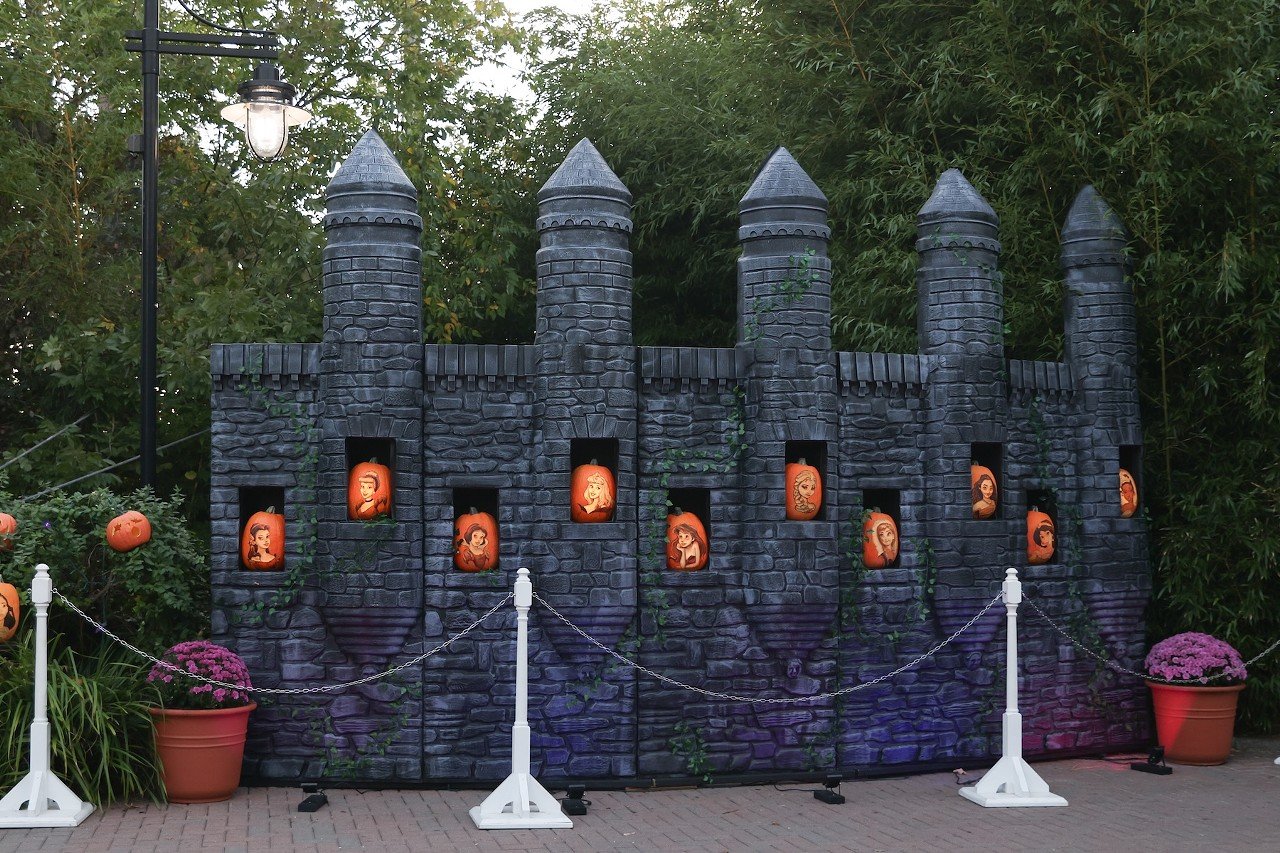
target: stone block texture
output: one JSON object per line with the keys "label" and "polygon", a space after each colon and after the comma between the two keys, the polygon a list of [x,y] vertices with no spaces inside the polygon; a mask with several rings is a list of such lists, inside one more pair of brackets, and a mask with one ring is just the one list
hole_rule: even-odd
{"label": "stone block texture", "polygon": [[[1091,186],[1080,192],[1063,229],[1067,357],[1059,364],[1005,359],[997,214],[956,169],[944,174],[918,215],[918,353],[839,352],[831,350],[827,199],[785,148],[771,154],[741,200],[738,339],[735,348],[635,347],[631,328],[631,194],[585,139],[539,191],[537,321],[530,346],[422,344],[418,196],[384,142],[370,131],[335,175],[328,192],[324,327],[318,344],[222,344],[213,347],[212,536],[215,639],[240,651],[259,685],[307,690],[399,669],[393,675],[343,689],[266,698],[252,723],[245,768],[253,779],[445,784],[506,777],[514,706],[514,609],[504,602],[519,566],[531,568],[536,593],[564,617],[650,671],[621,665],[536,602],[530,617],[530,705],[535,774],[548,779],[657,779],[947,766],[998,754],[1004,679],[1003,607],[997,606],[923,662],[885,679],[956,633],[996,595],[1007,565],[1018,566],[1028,599],[1085,643],[1134,666],[1140,660],[1150,582],[1145,520],[1119,517],[1118,468],[1141,472],[1133,296],[1125,275],[1124,228]],[[1031,755],[1132,747],[1149,740],[1145,689],[1104,671],[1024,605],[1019,623],[1024,750]],[[346,502],[349,467],[380,448],[393,472],[393,510],[384,522],[350,521]],[[283,571],[244,571],[237,546],[247,513],[279,500],[288,527]],[[478,503],[497,517],[501,548],[497,570],[468,574],[453,568],[455,518]],[[616,474],[616,512],[607,523],[575,524],[568,513],[571,468],[597,457]],[[665,516],[677,501],[707,524],[711,560],[702,572],[673,572],[665,567]],[[802,456],[821,469],[823,510],[812,522],[785,519],[785,465]],[[868,571],[861,561],[861,518],[871,508],[896,515],[902,547],[896,566]],[[1026,565],[1025,514],[1033,505],[1055,516],[1059,550],[1048,565]],[[969,468],[975,456],[998,471],[1000,508],[993,519],[972,519]],[[655,672],[709,692],[691,692],[652,676]]]}

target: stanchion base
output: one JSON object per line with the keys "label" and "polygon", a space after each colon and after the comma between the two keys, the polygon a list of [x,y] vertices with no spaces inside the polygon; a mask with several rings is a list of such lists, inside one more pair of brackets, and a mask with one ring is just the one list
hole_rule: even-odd
{"label": "stanchion base", "polygon": [[985,807],[1041,807],[1068,806],[1068,800],[1051,792],[1048,786],[1022,758],[1003,756],[976,785],[959,789],[960,796]]}
{"label": "stanchion base", "polygon": [[[58,828],[79,826],[94,810],[94,805],[82,801],[57,777],[50,772],[39,772],[31,771],[0,800],[0,828]],[[42,802],[46,803],[43,809],[33,810],[30,804]]]}
{"label": "stanchion base", "polygon": [[572,828],[574,823],[561,810],[559,802],[531,775],[526,773],[512,773],[478,806],[472,808],[469,813],[476,826],[481,829],[517,829]]}

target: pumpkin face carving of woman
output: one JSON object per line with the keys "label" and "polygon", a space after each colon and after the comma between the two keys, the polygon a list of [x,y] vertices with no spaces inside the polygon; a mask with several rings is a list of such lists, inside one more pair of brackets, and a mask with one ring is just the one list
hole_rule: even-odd
{"label": "pumpkin face carving of woman", "polygon": [[1049,515],[1033,507],[1027,514],[1027,554],[1029,565],[1041,565],[1049,562],[1054,554],[1056,543],[1056,533],[1054,523]]}
{"label": "pumpkin face carving of woman", "polygon": [[606,522],[612,520],[615,504],[613,479],[609,469],[598,465],[593,458],[590,464],[578,466],[573,472],[571,479],[571,518],[576,522]]}
{"label": "pumpkin face carving of woman", "polygon": [[994,476],[990,469],[975,463],[971,465],[971,492],[973,517],[977,519],[986,519],[991,517],[995,514],[998,502],[997,493],[997,488]]}
{"label": "pumpkin face carving of woman", "polygon": [[12,584],[0,583],[0,642],[9,641],[17,631],[19,613],[18,596],[16,588]]}
{"label": "pumpkin face carving of woman", "polygon": [[887,514],[876,511],[869,514],[863,526],[863,561],[867,568],[886,568],[892,566],[898,557],[899,543],[897,527],[892,517]]}
{"label": "pumpkin face carving of woman", "polygon": [[676,508],[667,517],[667,562],[668,568],[681,571],[694,571],[702,569],[708,564],[708,544],[704,526],[694,513],[684,512]]}
{"label": "pumpkin face carving of woman", "polygon": [[247,555],[247,562],[255,564],[268,564],[274,562],[276,558],[271,549],[270,528],[265,524],[259,523],[251,526],[249,533],[250,543]]}
{"label": "pumpkin face carving of woman", "polygon": [[1138,506],[1138,494],[1136,482],[1130,472],[1122,468],[1119,471],[1120,513],[1122,518],[1129,518],[1133,516]]}
{"label": "pumpkin face carving of woman", "polygon": [[786,504],[786,517],[790,520],[812,520],[818,515],[822,501],[821,489],[822,489],[821,477],[816,467],[809,465],[802,457],[798,462],[785,464]]}
{"label": "pumpkin face carving of woman", "polygon": [[350,520],[369,521],[384,515],[390,516],[392,500],[392,473],[390,467],[378,463],[376,459],[356,464],[351,470],[348,476],[347,498]]}
{"label": "pumpkin face carving of woman", "polygon": [[454,550],[454,563],[457,568],[465,572],[477,572],[490,570],[497,566],[499,545],[497,522],[490,513],[480,511],[472,506],[470,512],[460,515],[455,523]]}

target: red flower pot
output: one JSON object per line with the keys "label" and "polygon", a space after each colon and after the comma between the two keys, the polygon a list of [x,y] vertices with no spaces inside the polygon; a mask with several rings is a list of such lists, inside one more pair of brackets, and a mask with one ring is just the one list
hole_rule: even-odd
{"label": "red flower pot", "polygon": [[239,785],[249,715],[257,706],[255,702],[245,706],[204,710],[175,710],[156,708],[150,709],[155,727],[157,753],[162,765],[162,775],[169,802],[190,804],[216,802],[229,799]]}
{"label": "red flower pot", "polygon": [[1242,684],[1221,687],[1170,685],[1147,681],[1152,694],[1157,728],[1158,743],[1165,749],[1165,757],[1170,762],[1187,765],[1214,765],[1226,763],[1231,749],[1238,697],[1246,685]]}

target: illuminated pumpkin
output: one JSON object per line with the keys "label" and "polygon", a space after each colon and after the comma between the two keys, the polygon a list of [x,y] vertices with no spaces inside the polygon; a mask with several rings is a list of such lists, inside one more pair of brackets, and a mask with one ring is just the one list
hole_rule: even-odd
{"label": "illuminated pumpkin", "polygon": [[376,459],[356,464],[349,474],[348,491],[349,519],[354,520],[370,520],[390,513],[392,505],[392,474],[389,467],[378,463]]}
{"label": "illuminated pumpkin", "polygon": [[1027,557],[1030,565],[1039,565],[1049,562],[1054,554],[1056,542],[1056,533],[1054,523],[1049,515],[1032,506],[1026,517],[1027,541]]}
{"label": "illuminated pumpkin", "polygon": [[863,558],[865,566],[869,568],[886,568],[892,566],[898,557],[899,543],[897,526],[892,517],[887,514],[874,511],[868,514],[863,526]]}
{"label": "illuminated pumpkin", "polygon": [[13,536],[17,527],[16,519],[11,515],[4,513],[0,513],[0,551],[9,551],[13,549]]}
{"label": "illuminated pumpkin", "polygon": [[995,514],[998,503],[997,485],[994,475],[990,469],[975,462],[971,464],[971,488],[973,517],[977,519],[986,519],[991,517]]}
{"label": "illuminated pumpkin", "polygon": [[681,571],[696,571],[706,567],[708,560],[708,538],[703,524],[694,513],[684,512],[678,508],[674,508],[667,518],[667,562],[668,568]]}
{"label": "illuminated pumpkin", "polygon": [[18,591],[11,583],[0,583],[0,642],[6,641],[12,638],[17,631],[20,612],[20,605]]}
{"label": "illuminated pumpkin", "polygon": [[822,482],[820,473],[816,467],[808,465],[802,457],[797,463],[789,463],[785,465],[786,518],[790,520],[811,520],[816,517],[821,507],[822,495]]}
{"label": "illuminated pumpkin", "polygon": [[1133,516],[1138,506],[1139,498],[1136,482],[1130,472],[1122,468],[1119,471],[1120,513],[1122,518],[1129,518]]}
{"label": "illuminated pumpkin", "polygon": [[463,571],[472,572],[486,571],[496,567],[499,553],[499,539],[496,521],[491,514],[478,511],[475,507],[471,507],[470,512],[459,516],[456,522],[454,534],[454,544],[455,550],[454,561],[457,568]]}
{"label": "illuminated pumpkin", "polygon": [[270,507],[264,512],[256,512],[250,516],[242,532],[240,548],[242,563],[248,570],[270,570],[282,567],[285,553],[285,519],[283,515],[275,513],[275,507]]}
{"label": "illuminated pumpkin", "polygon": [[117,552],[126,552],[149,542],[151,537],[151,526],[149,520],[141,513],[137,511],[128,511],[112,520],[106,527],[106,537],[108,545]]}
{"label": "illuminated pumpkin", "polygon": [[575,467],[571,476],[571,517],[573,521],[581,523],[608,522],[613,518],[616,501],[615,496],[616,492],[613,474],[607,467],[598,465],[596,460],[592,458],[591,463]]}

